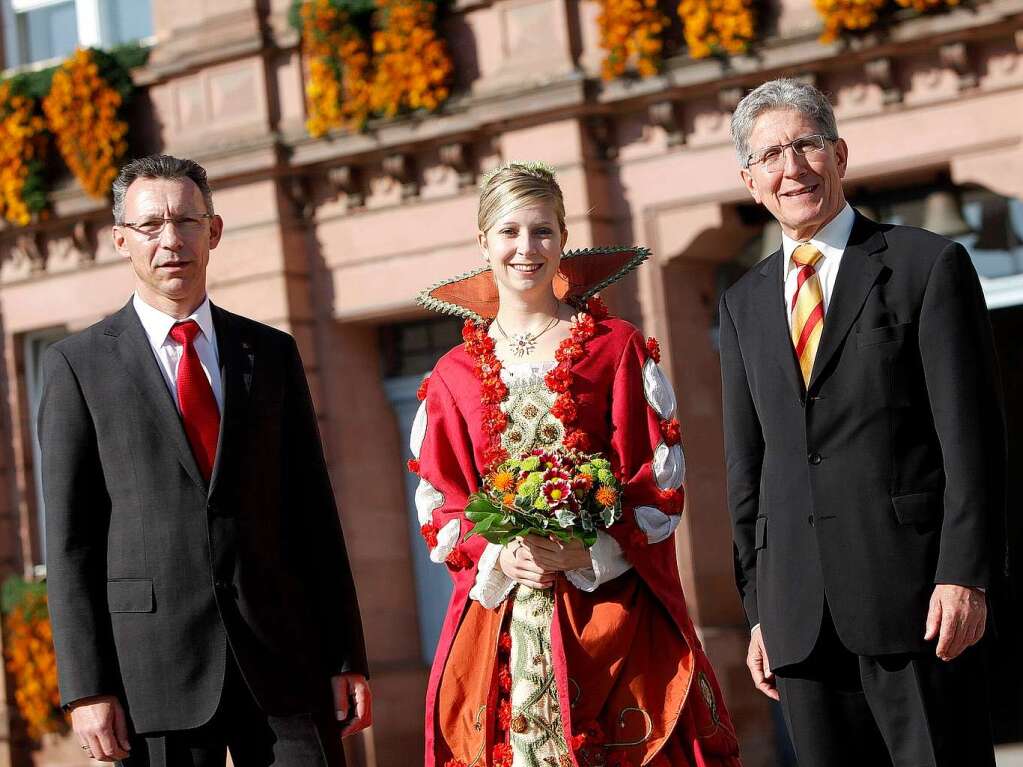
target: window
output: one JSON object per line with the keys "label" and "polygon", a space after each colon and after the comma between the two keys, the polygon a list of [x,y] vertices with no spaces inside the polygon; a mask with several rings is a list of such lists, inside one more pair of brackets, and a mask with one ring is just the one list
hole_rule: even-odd
{"label": "window", "polygon": [[17,67],[67,57],[78,45],[108,48],[150,36],[153,30],[151,0],[1,0],[3,15],[5,62],[7,67]]}

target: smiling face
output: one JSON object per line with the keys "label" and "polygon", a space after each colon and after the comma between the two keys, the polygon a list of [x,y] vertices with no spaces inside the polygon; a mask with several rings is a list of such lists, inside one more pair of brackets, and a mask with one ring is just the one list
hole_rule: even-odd
{"label": "smiling face", "polygon": [[[841,182],[847,169],[848,149],[844,140],[826,141],[824,150],[801,156],[786,148],[784,169],[770,173],[760,164],[741,170],[741,177],[754,200],[767,208],[791,239],[806,241],[843,209],[845,200]],[[753,152],[769,146],[786,144],[800,137],[821,133],[820,127],[810,118],[795,110],[781,109],[764,112],[757,118],[749,137],[749,145]]]}
{"label": "smiling face", "polygon": [[[132,226],[116,225],[113,230],[114,245],[119,254],[129,259],[136,277],[136,289],[142,299],[152,306],[178,318],[186,317],[200,305],[206,294],[206,272],[210,252],[219,242],[224,224],[218,215],[210,219],[200,218],[201,225],[193,228],[169,224],[159,234],[147,235]],[[142,178],[133,181],[125,194],[124,221],[133,224],[164,218],[196,218],[206,213],[206,207],[200,190],[192,180],[187,178]]]}
{"label": "smiling face", "polygon": [[551,286],[559,267],[562,251],[567,240],[567,231],[560,226],[554,203],[549,202],[526,205],[499,216],[495,224],[485,232],[478,232],[478,241],[484,257],[491,266],[500,294],[517,296],[526,301],[545,300],[551,295]]}

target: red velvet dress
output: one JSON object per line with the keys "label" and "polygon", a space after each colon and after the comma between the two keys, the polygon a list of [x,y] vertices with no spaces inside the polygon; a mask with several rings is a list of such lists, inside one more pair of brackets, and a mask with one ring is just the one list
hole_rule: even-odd
{"label": "red velvet dress", "polygon": [[[688,615],[671,534],[682,510],[683,490],[659,486],[660,473],[655,477],[655,450],[662,474],[665,453],[679,442],[673,395],[651,395],[651,381],[662,375],[650,355],[657,353],[631,324],[614,318],[598,321],[570,366],[572,412],[555,409],[573,434],[585,434],[587,451],[605,453],[623,485],[623,518],[609,529],[632,568],[588,593],[559,576],[553,591],[550,636],[555,702],[565,755],[540,763],[557,767],[611,767],[648,765],[680,767],[740,767],[736,737],[712,669]],[[431,672],[427,696],[425,764],[510,767],[507,656],[501,640],[507,624],[509,599],[490,610],[469,597],[486,541],[477,536],[462,542],[471,525],[463,513],[469,495],[477,489],[493,443],[493,409],[487,410],[479,361],[462,345],[442,357],[429,379],[417,437],[413,437],[414,466],[421,478],[417,502],[432,560],[448,564],[454,588]]]}

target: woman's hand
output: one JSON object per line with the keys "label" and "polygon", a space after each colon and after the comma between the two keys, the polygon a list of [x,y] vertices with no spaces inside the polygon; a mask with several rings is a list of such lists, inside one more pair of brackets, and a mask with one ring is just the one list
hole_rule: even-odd
{"label": "woman's hand", "polygon": [[503,573],[515,582],[536,589],[547,589],[553,585],[556,572],[547,570],[542,567],[534,560],[531,549],[521,540],[515,540],[504,546],[499,557],[499,565]]}
{"label": "woman's hand", "polygon": [[547,572],[558,572],[592,567],[592,562],[589,550],[581,541],[574,539],[568,542],[550,539],[534,535],[530,535],[523,539],[523,547],[527,549],[532,560]]}

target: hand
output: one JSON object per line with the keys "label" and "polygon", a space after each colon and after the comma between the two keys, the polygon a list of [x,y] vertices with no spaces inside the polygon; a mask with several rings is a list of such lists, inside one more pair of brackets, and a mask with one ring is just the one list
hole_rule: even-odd
{"label": "hand", "polygon": [[509,578],[518,583],[534,589],[544,589],[549,588],[554,584],[555,572],[546,570],[536,563],[530,549],[520,540],[515,540],[504,546],[501,552],[498,564],[504,574]]}
{"label": "hand", "polygon": [[752,631],[746,662],[755,685],[764,695],[776,701],[781,699],[776,687],[775,677],[771,669],[765,645],[763,641],[761,628],[758,624]]}
{"label": "hand", "polygon": [[528,550],[534,562],[546,571],[551,572],[559,572],[592,567],[592,561],[589,550],[581,541],[575,539],[565,542],[529,534],[523,541],[523,547]]}
{"label": "hand", "polygon": [[95,696],[82,699],[71,704],[70,714],[72,727],[82,744],[87,750],[83,749],[92,759],[110,762],[126,759],[129,755],[130,747],[127,718],[119,701],[115,696]]}
{"label": "hand", "polygon": [[363,675],[356,673],[345,673],[331,678],[335,709],[338,721],[343,721],[348,719],[353,701],[355,709],[354,716],[344,728],[341,733],[342,737],[346,737],[372,725],[372,696],[368,682]]}
{"label": "hand", "polygon": [[980,589],[946,584],[937,584],[931,596],[924,638],[929,641],[939,637],[935,653],[940,660],[949,661],[957,657],[966,649],[980,640],[985,633],[987,614],[986,594]]}

